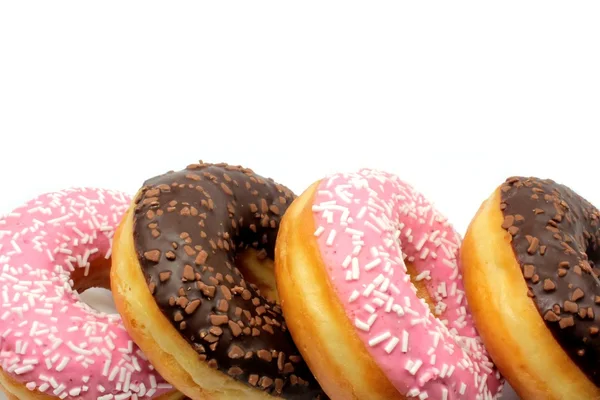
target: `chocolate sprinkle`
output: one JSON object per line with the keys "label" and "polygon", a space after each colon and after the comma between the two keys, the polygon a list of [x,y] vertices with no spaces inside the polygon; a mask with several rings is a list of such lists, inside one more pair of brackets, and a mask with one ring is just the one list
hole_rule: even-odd
{"label": "chocolate sprinkle", "polygon": [[576,364],[600,388],[600,346],[599,323],[596,319],[600,300],[600,282],[595,264],[600,260],[600,212],[586,200],[569,188],[551,180],[528,177],[512,177],[503,184],[500,189],[502,220],[501,227],[510,233],[512,247],[528,287],[528,293],[553,336]]}
{"label": "chocolate sprinkle", "polygon": [[[152,178],[145,183],[136,202],[134,218],[134,242],[142,270],[156,302],[161,311],[208,365],[249,386],[278,397],[293,399],[328,399],[301,357],[289,333],[279,306],[263,297],[256,285],[244,279],[243,273],[236,266],[236,257],[246,249],[253,248],[263,257],[273,259],[275,242],[281,218],[296,196],[289,189],[242,167],[223,164],[205,164],[201,162],[178,172],[172,172]],[[153,229],[162,232],[157,236],[152,234]],[[294,368],[285,367],[293,362]]]}

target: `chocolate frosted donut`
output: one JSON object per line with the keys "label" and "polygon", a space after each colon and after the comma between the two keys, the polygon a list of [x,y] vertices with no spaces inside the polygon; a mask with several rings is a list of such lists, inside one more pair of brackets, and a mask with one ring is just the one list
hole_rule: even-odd
{"label": "chocolate frosted donut", "polygon": [[[273,396],[294,399],[323,399],[327,398],[301,357],[288,331],[280,307],[274,299],[267,299],[258,287],[269,287],[272,269],[256,270],[264,259],[273,259],[275,242],[281,217],[295,197],[289,189],[248,169],[237,166],[199,163],[177,172],[172,172],[147,180],[136,198],[132,217],[135,254],[148,289],[160,311],[174,329],[196,351],[197,360],[254,390]],[[238,257],[249,248],[258,255],[249,271],[243,269]],[[191,397],[199,391],[186,390],[187,384],[182,383],[182,391]],[[262,281],[248,282],[253,277]]]}
{"label": "chocolate frosted donut", "polygon": [[599,223],[600,213],[593,205],[569,188],[553,181],[534,178],[512,177],[501,186],[500,206],[503,216],[502,228],[509,232],[512,237],[511,244],[529,289],[529,295],[533,300],[546,325],[562,348],[596,386],[600,386],[600,306],[600,282],[598,278],[600,271],[594,264],[600,259],[599,236]]}

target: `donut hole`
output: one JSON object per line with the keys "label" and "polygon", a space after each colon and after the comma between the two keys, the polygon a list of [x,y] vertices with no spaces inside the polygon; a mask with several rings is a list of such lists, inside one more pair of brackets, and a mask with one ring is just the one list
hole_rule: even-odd
{"label": "donut hole", "polygon": [[274,268],[274,261],[268,258],[261,257],[259,252],[253,249],[248,249],[238,254],[236,261],[236,266],[240,271],[246,281],[257,286],[262,296],[269,301],[279,303],[279,297],[277,289]]}
{"label": "donut hole", "polygon": [[600,260],[600,245],[599,247],[595,240],[587,240],[586,247],[586,254],[591,267],[594,268],[596,267]]}
{"label": "donut hole", "polygon": [[79,293],[80,301],[100,312],[111,314],[116,314],[116,309],[111,291],[110,274],[111,260],[103,257],[98,257],[90,260],[90,266],[86,272],[86,268],[77,268],[70,274],[72,282],[72,288]]}
{"label": "donut hole", "polygon": [[430,291],[425,283],[427,282],[425,279],[421,280],[417,280],[417,277],[420,273],[417,269],[412,262],[406,261],[407,272],[410,277],[412,285],[416,288],[416,293],[418,297],[426,302],[430,309],[433,315],[436,315],[436,304],[430,293]]}
{"label": "donut hole", "polygon": [[112,293],[109,289],[97,287],[93,287],[80,294],[80,300],[97,311],[107,314],[117,314],[117,312]]}

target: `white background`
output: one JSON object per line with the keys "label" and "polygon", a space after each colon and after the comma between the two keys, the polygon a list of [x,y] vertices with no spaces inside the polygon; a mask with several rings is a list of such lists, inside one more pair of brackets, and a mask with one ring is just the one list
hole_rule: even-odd
{"label": "white background", "polygon": [[463,233],[481,201],[507,176],[519,174],[552,178],[566,184],[600,206],[600,187],[597,183],[600,117],[600,8],[593,2],[353,2],[224,2],[200,5],[188,2],[101,2],[4,2],[0,7],[0,214],[37,194],[70,186],[103,186],[134,193],[145,179],[171,169],[179,169],[199,159],[246,165],[299,191],[329,172],[367,167],[395,172],[431,197]]}

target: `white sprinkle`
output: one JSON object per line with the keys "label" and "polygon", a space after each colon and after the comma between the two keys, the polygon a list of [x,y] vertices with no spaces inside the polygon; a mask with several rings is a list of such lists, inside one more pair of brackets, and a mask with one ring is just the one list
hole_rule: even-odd
{"label": "white sprinkle", "polygon": [[378,298],[373,298],[372,301],[377,307],[381,307],[385,305],[385,303],[382,299]]}
{"label": "white sprinkle", "polygon": [[487,379],[487,375],[483,375],[483,376],[479,384],[478,389],[479,392],[482,392],[484,387],[485,387],[486,381]]}
{"label": "white sprinkle", "polygon": [[388,342],[385,347],[384,350],[389,354],[392,352],[400,341],[400,339],[394,336]]}
{"label": "white sprinkle", "polygon": [[394,304],[392,307],[392,311],[397,312],[395,313],[399,316],[403,316],[405,313],[404,309],[399,305],[398,304]]}
{"label": "white sprinkle", "polygon": [[56,370],[57,372],[61,372],[68,364],[70,360],[70,358],[68,357],[63,357],[60,363],[60,364],[57,365]]}
{"label": "white sprinkle", "polygon": [[367,323],[369,326],[370,327],[372,326],[377,318],[377,314],[375,312],[374,314],[370,314],[372,315],[368,318]]}
{"label": "white sprinkle", "polygon": [[93,355],[93,352],[88,350],[83,349],[74,345],[70,340],[68,343],[67,341],[67,346],[73,351],[78,354],[86,356],[89,356]]}
{"label": "white sprinkle", "polygon": [[351,255],[347,255],[342,264],[342,266],[344,269],[348,267],[350,264],[352,260],[352,259]]}
{"label": "white sprinkle", "polygon": [[380,334],[370,339],[368,343],[371,347],[375,346],[380,343],[386,340],[391,337],[391,333],[388,331],[385,332]]}
{"label": "white sprinkle", "polygon": [[377,310],[374,307],[369,304],[365,304],[363,308],[369,313],[371,314],[375,312]]}
{"label": "white sprinkle", "polygon": [[385,277],[384,278],[383,274],[379,274],[374,280],[373,283],[375,286],[379,286],[384,281]]}
{"label": "white sprinkle", "polygon": [[365,206],[363,206],[358,213],[356,217],[358,219],[362,219],[365,214],[367,210],[367,207]]}
{"label": "white sprinkle", "polygon": [[388,300],[390,296],[378,290],[374,290],[373,295],[383,300],[384,302]]}
{"label": "white sprinkle", "polygon": [[53,314],[52,310],[48,309],[36,309],[33,311],[37,314],[43,315],[46,316],[51,316]]}
{"label": "white sprinkle", "polygon": [[105,360],[103,369],[102,373],[102,377],[103,376],[107,377],[109,373],[110,369],[111,361],[111,359],[106,359],[108,360]]}
{"label": "white sprinkle", "polygon": [[162,384],[158,384],[157,387],[159,389],[172,389],[173,387],[173,386],[167,383],[160,383]]}
{"label": "white sprinkle", "polygon": [[18,375],[20,375],[31,371],[35,368],[34,367],[33,365],[27,365],[23,366],[14,370],[14,373]]}
{"label": "white sprinkle", "polygon": [[132,375],[131,371],[128,371],[126,374],[125,380],[123,388],[123,391],[128,392],[129,392],[131,383],[131,375]]}
{"label": "white sprinkle", "polygon": [[367,220],[364,225],[372,229],[375,233],[380,234],[383,232],[376,226],[369,221]]}
{"label": "white sprinkle", "polygon": [[417,281],[420,281],[429,277],[430,277],[430,271],[428,270],[424,270],[415,277],[416,282]]}
{"label": "white sprinkle", "polygon": [[438,288],[438,292],[442,295],[443,298],[447,297],[446,284],[446,282],[444,281],[442,282],[441,282]]}
{"label": "white sprinkle", "polygon": [[138,362],[137,357],[133,356],[132,359],[132,363],[135,371],[140,372],[142,371],[141,367]]}
{"label": "white sprinkle", "polygon": [[460,304],[463,298],[463,293],[459,293],[456,297],[456,303],[459,304]]}
{"label": "white sprinkle", "polygon": [[455,296],[457,288],[457,283],[456,281],[452,283],[450,292],[450,296]]}
{"label": "white sprinkle", "polygon": [[389,313],[390,312],[392,311],[393,303],[394,300],[391,296],[386,303],[385,311]]}
{"label": "white sprinkle", "polygon": [[412,366],[409,371],[409,372],[411,375],[415,375],[418,371],[421,366],[422,366],[423,362],[419,359],[417,359]]}
{"label": "white sprinkle", "polygon": [[376,267],[382,262],[380,258],[373,260],[367,264],[366,264],[364,268],[367,272],[368,271]]}
{"label": "white sprinkle", "polygon": [[[348,224],[348,220],[350,215],[350,213],[348,209],[347,209],[343,211],[341,218],[341,225],[345,226]],[[349,200],[348,202],[350,202]]]}
{"label": "white sprinkle", "polygon": [[440,373],[440,377],[443,378],[445,377],[448,371],[448,366],[445,362],[442,366],[441,372]]}
{"label": "white sprinkle", "polygon": [[448,398],[448,389],[446,387],[442,387],[442,400],[447,400]]}
{"label": "white sprinkle", "polygon": [[329,234],[326,241],[326,245],[329,246],[333,245],[334,240],[336,235],[336,231],[333,229],[332,229]]}
{"label": "white sprinkle", "polygon": [[62,393],[66,388],[67,387],[63,384],[60,384],[58,387],[57,386],[53,392],[55,395],[58,395]]}
{"label": "white sprinkle", "polygon": [[352,261],[352,277],[354,280],[358,280],[360,276],[360,272],[359,267],[358,260],[357,258],[353,258]]}
{"label": "white sprinkle", "polygon": [[351,303],[355,301],[360,295],[360,293],[356,290],[354,290],[350,296],[349,298],[349,302]]}
{"label": "white sprinkle", "polygon": [[108,380],[111,382],[116,378],[118,373],[119,373],[120,369],[118,365],[116,366],[114,366],[110,373],[108,377]]}
{"label": "white sprinkle", "polygon": [[11,246],[12,245],[14,249],[17,253],[18,254],[22,253],[22,251],[20,247],[18,245],[15,240],[12,240],[11,242]]}
{"label": "white sprinkle", "polygon": [[421,392],[419,395],[419,399],[421,400],[425,400],[429,397],[428,396],[427,392]]}
{"label": "white sprinkle", "polygon": [[415,249],[420,252],[426,242],[428,238],[428,234],[425,233],[418,243],[415,245]]}
{"label": "white sprinkle", "polygon": [[373,258],[377,258],[379,256],[379,252],[377,248],[374,246],[373,245],[370,249],[370,253]]}
{"label": "white sprinkle", "polygon": [[447,374],[447,377],[451,377],[454,371],[455,371],[455,367],[454,365],[450,365],[450,367]]}
{"label": "white sprinkle", "polygon": [[402,337],[402,352],[405,353],[408,351],[409,339],[409,333],[405,330],[403,330]]}
{"label": "white sprinkle", "polygon": [[116,347],[111,337],[109,336],[105,336],[105,341],[108,347],[111,351],[114,351]]}
{"label": "white sprinkle", "polygon": [[364,322],[357,318],[355,318],[355,325],[357,328],[367,332],[371,331],[370,330],[370,325]]}
{"label": "white sprinkle", "polygon": [[461,395],[465,395],[464,394],[466,391],[466,384],[463,382],[462,382],[460,387],[460,391],[459,391]]}
{"label": "white sprinkle", "polygon": [[386,277],[382,283],[380,287],[380,291],[385,293],[385,291],[386,293],[390,284],[390,279]]}
{"label": "white sprinkle", "polygon": [[314,236],[319,237],[320,237],[320,236],[325,230],[326,229],[322,226],[319,226],[314,233]]}

